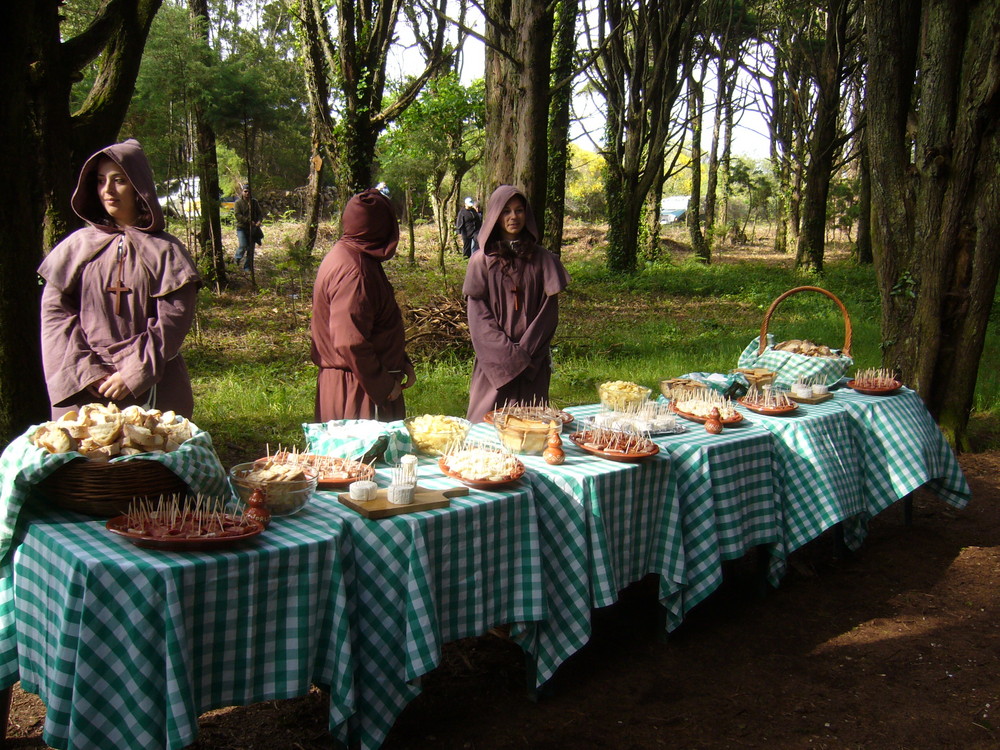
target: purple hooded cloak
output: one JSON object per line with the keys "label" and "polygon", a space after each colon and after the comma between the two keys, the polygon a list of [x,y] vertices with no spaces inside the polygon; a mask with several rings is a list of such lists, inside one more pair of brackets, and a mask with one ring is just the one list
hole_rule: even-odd
{"label": "purple hooded cloak", "polygon": [[[86,389],[93,383],[118,371],[133,395],[118,402],[120,406],[135,404],[154,406],[190,417],[194,408],[189,376],[179,350],[192,323],[200,280],[194,262],[180,241],[163,230],[165,225],[149,163],[138,142],[130,139],[95,153],[84,164],[71,202],[74,212],[89,225],[64,238],[46,257],[37,271],[46,282],[42,295],[41,320],[43,363],[53,418],[86,403],[103,400]],[[111,221],[100,202],[96,181],[97,164],[104,156],[117,163],[139,195],[140,217],[136,227],[119,228]],[[120,311],[116,313],[114,286],[123,286]]]}
{"label": "purple hooded cloak", "polygon": [[391,401],[388,397],[400,381],[409,361],[405,353],[405,334],[401,312],[382,264],[394,256],[399,238],[399,229],[390,200],[374,188],[352,196],[344,210],[342,221],[343,234],[321,263],[314,286],[312,324],[312,360],[319,368],[315,412],[316,420],[321,422],[333,419],[377,419],[391,421],[406,416],[403,396]]}
{"label": "purple hooded cloak", "polygon": [[[489,199],[479,241],[483,251],[473,254],[469,262],[463,288],[467,301],[467,311],[471,338],[476,357],[470,388],[470,399],[467,417],[474,422],[482,421],[486,413],[503,404],[547,401],[551,371],[549,346],[558,322],[558,295],[568,284],[570,279],[559,258],[538,244],[538,231],[532,210],[524,194],[514,186],[504,185],[497,188]],[[521,233],[522,248],[515,257],[500,257],[497,237],[492,237],[503,208],[516,195],[525,201],[525,226]]]}

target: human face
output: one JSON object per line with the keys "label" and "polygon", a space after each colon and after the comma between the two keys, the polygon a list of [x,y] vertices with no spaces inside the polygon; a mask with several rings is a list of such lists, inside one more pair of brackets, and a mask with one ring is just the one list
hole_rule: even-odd
{"label": "human face", "polygon": [[502,240],[510,241],[518,239],[525,226],[525,215],[526,211],[524,198],[518,196],[514,196],[505,205],[501,212],[499,219],[499,226]]}
{"label": "human face", "polygon": [[98,164],[97,175],[98,196],[105,210],[118,226],[134,226],[139,217],[139,202],[137,192],[125,173],[112,159],[102,158]]}

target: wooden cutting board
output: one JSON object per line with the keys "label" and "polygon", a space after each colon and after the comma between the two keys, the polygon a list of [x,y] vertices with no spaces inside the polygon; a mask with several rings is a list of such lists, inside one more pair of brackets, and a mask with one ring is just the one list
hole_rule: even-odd
{"label": "wooden cutting board", "polygon": [[797,402],[809,404],[818,404],[826,401],[832,398],[834,394],[831,392],[817,396],[807,397],[796,396],[789,392],[787,395],[789,399]]}
{"label": "wooden cutting board", "polygon": [[456,487],[443,490],[436,490],[426,489],[418,486],[415,491],[415,497],[411,504],[401,505],[388,502],[386,488],[379,488],[376,499],[365,502],[356,501],[351,498],[349,493],[338,493],[338,501],[369,519],[378,519],[401,514],[446,507],[450,504],[450,498],[469,494],[469,487]]}

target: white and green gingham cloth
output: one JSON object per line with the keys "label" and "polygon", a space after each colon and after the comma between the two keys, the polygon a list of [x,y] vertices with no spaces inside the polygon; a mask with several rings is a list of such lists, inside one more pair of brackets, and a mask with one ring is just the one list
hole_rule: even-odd
{"label": "white and green gingham cloth", "polygon": [[[400,712],[420,691],[419,678],[439,664],[443,643],[484,633],[491,627],[505,623],[546,620],[551,610],[546,605],[536,505],[530,484],[523,479],[510,488],[496,491],[471,490],[468,496],[452,498],[449,507],[370,520],[339,503],[334,492],[318,492],[311,505],[343,521],[342,550],[354,658],[357,666],[355,712],[336,734],[351,746],[371,750],[380,747]],[[461,486],[441,474],[435,461],[422,457],[418,467],[418,484],[431,490]],[[387,468],[380,470],[377,479],[382,487],[391,483]]]}
{"label": "white and green gingham cloth", "polygon": [[13,575],[0,580],[0,619],[3,623],[5,686],[19,675],[23,689],[38,694],[47,706],[43,737],[51,747],[82,749],[131,748],[178,750],[196,740],[199,714],[214,708],[303,695],[314,683],[331,689],[330,729],[342,725],[354,709],[353,672],[347,616],[346,589],[340,566],[340,521],[309,505],[294,517],[276,519],[262,535],[216,552],[167,552],[140,549],[106,531],[104,522],[61,511],[26,510],[24,534],[12,557]]}
{"label": "white and green gingham cloth", "polygon": [[832,385],[838,382],[853,365],[853,359],[843,354],[836,357],[817,357],[774,349],[774,336],[768,333],[765,351],[759,354],[759,336],[751,342],[738,357],[737,368],[762,368],[776,372],[774,383],[779,387],[786,390],[801,378],[813,383]]}
{"label": "white and green gingham cloth", "polygon": [[[128,732],[151,731],[166,748],[193,737],[196,714],[207,707],[293,693],[309,680],[332,683],[331,728],[341,740],[365,750],[379,748],[404,706],[419,693],[419,678],[439,664],[441,644],[511,622],[518,641],[534,659],[538,686],[590,638],[590,609],[612,603],[621,588],[649,573],[657,573],[669,630],[721,583],[723,562],[762,546],[771,556],[771,582],[779,582],[786,556],[836,523],[843,523],[851,546],[862,543],[868,519],[925,483],[955,508],[967,504],[970,490],[953,455],[918,397],[905,389],[892,397],[872,397],[841,390],[828,404],[802,406],[792,419],[747,414],[744,424],[713,436],[693,422],[686,433],[656,437],[661,454],[632,465],[589,456],[565,440],[567,462],[554,468],[536,456],[526,456],[527,475],[511,488],[452,499],[450,507],[371,521],[338,503],[334,493],[319,493],[301,514],[277,521],[277,529],[302,535],[289,549],[269,551],[270,530],[253,549],[206,555],[206,567],[223,565],[213,557],[233,555],[219,573],[182,574],[183,589],[205,601],[180,601],[165,610],[137,604],[142,628],[121,622],[136,604],[115,602],[115,591],[124,586],[172,602],[169,586],[154,574],[159,556],[108,538],[96,522],[69,523],[55,512],[30,523],[13,564],[25,574],[0,579],[0,674],[9,685],[19,672],[26,686],[43,694],[53,717],[45,739],[59,747],[68,746],[61,737],[93,737],[109,728],[84,726],[100,697],[69,675],[67,664],[91,664],[88,674],[130,716],[147,715],[147,695],[157,695],[156,720],[142,720]],[[81,638],[81,603],[64,609],[62,586],[79,595],[77,579],[91,565],[128,570],[126,579],[100,585],[90,608],[113,611],[107,628]],[[256,610],[251,631],[221,656],[180,646],[194,616],[216,640]],[[314,570],[320,582],[285,581],[300,590],[290,625],[276,593],[261,584],[290,567],[301,575]],[[124,663],[154,649],[172,656],[152,670],[156,687],[126,682]],[[454,486],[429,458],[420,460],[420,485],[435,488]],[[274,664],[256,662],[265,654],[244,644],[261,634],[275,649]],[[121,654],[90,653],[90,643],[126,643]],[[279,675],[261,687],[251,675],[269,671]],[[307,565],[292,563],[293,556],[316,547]],[[197,678],[188,698],[177,675]],[[595,413],[599,406],[571,408],[577,417]],[[116,664],[113,675],[98,676],[106,659]],[[472,436],[487,437],[490,428],[477,424]],[[336,560],[342,567],[342,594],[338,590]],[[118,553],[106,561],[109,545]]]}
{"label": "white and green gingham cloth", "polygon": [[[32,489],[36,484],[67,463],[83,457],[79,453],[73,452],[54,455],[33,445],[29,439],[39,425],[35,425],[9,443],[0,456],[0,578],[4,575],[4,567],[17,528],[19,514],[26,501],[34,495]],[[193,492],[216,497],[228,497],[231,493],[225,472],[215,452],[210,435],[193,425],[193,436],[177,450],[169,453],[150,453],[112,459],[112,463],[136,460],[149,460],[161,463],[187,484]]]}

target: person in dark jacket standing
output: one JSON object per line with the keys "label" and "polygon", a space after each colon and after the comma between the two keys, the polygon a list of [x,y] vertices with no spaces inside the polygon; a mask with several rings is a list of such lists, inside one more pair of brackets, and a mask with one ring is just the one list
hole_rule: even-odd
{"label": "person in dark jacket standing", "polygon": [[476,207],[472,197],[466,197],[462,208],[457,215],[456,230],[463,240],[463,256],[469,258],[474,251],[479,249],[477,238],[478,233],[482,224],[482,217]]}
{"label": "person in dark jacket standing", "polygon": [[259,202],[251,196],[251,191],[249,185],[243,185],[240,197],[235,203],[234,208],[238,241],[238,247],[235,257],[236,264],[249,271],[253,269],[255,244],[254,231],[261,226],[262,212]]}

